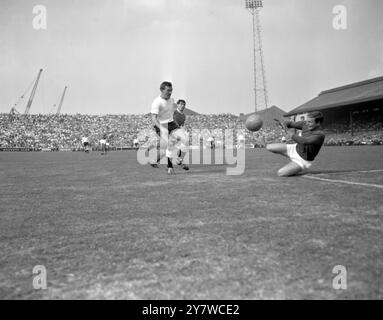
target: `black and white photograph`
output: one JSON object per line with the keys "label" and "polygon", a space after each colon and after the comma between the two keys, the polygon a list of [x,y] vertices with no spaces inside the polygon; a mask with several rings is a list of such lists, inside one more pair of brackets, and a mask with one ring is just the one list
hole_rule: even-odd
{"label": "black and white photograph", "polygon": [[383,293],[383,1],[375,0],[0,0],[0,300],[121,300],[141,303],[135,314],[141,319],[220,316],[241,317],[241,301],[277,300],[382,300]]}

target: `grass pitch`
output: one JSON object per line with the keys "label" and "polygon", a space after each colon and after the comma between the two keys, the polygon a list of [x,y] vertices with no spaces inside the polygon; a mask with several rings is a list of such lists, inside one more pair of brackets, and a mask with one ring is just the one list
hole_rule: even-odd
{"label": "grass pitch", "polygon": [[[0,299],[371,299],[383,299],[383,189],[377,186],[383,186],[383,147],[324,147],[309,175],[328,180],[312,180],[304,177],[278,178],[275,173],[287,160],[260,149],[246,151],[246,172],[240,176],[227,176],[225,166],[195,165],[187,173],[176,167],[176,176],[167,176],[165,165],[158,169],[139,165],[134,151],[109,153],[106,157],[96,153],[0,153]],[[47,290],[34,290],[32,269],[36,265],[43,265],[47,268],[48,286]],[[333,290],[333,267],[341,264],[347,268],[347,290]],[[343,184],[339,180],[356,183]]]}

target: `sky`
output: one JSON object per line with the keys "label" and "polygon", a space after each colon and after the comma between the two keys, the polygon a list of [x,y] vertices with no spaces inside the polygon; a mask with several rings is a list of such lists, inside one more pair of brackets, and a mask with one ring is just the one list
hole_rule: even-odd
{"label": "sky", "polygon": [[[0,0],[0,112],[8,112],[36,77],[39,69],[43,70],[30,113],[54,113],[64,88],[68,86],[61,112],[71,114],[148,114],[153,99],[159,95],[159,86],[162,81],[171,81],[173,85],[173,98],[186,100],[188,108],[203,114],[232,113],[251,113],[254,109],[253,42],[251,14],[245,9],[245,0],[14,0]],[[269,104],[288,111],[317,96],[321,91],[383,75],[383,19],[383,0],[264,0],[260,16]],[[333,7],[342,4],[347,9],[347,27],[344,31],[333,28]],[[32,22],[37,15],[32,9],[39,4],[46,8],[46,29],[35,30]],[[29,92],[16,107],[22,114],[25,109]]]}

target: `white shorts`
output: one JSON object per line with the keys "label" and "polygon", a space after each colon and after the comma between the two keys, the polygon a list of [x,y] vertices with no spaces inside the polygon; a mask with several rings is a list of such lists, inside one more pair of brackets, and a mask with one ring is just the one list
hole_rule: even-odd
{"label": "white shorts", "polygon": [[296,148],[297,144],[288,144],[286,145],[287,149],[287,154],[288,156],[291,160],[292,161],[297,164],[304,170],[305,170],[309,169],[312,165],[312,161],[309,161],[305,160],[297,153]]}

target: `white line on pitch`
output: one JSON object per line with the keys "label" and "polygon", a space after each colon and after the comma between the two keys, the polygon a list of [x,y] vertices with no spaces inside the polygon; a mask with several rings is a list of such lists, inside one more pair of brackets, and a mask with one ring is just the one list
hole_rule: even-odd
{"label": "white line on pitch", "polygon": [[308,175],[305,175],[301,177],[317,180],[329,182],[341,183],[346,184],[353,185],[357,185],[370,187],[374,187],[378,188],[383,189],[383,185],[372,184],[355,182],[340,180],[328,179],[317,177],[312,176]]}
{"label": "white line on pitch", "polygon": [[376,170],[371,170],[363,171],[359,171],[349,172],[352,173],[370,173],[379,172],[383,172],[383,169],[380,169]]}

